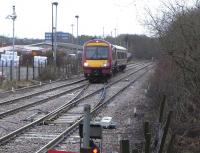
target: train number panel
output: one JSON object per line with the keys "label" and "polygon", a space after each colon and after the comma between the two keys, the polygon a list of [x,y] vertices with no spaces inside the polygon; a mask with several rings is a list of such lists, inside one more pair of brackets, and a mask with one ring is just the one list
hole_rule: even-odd
{"label": "train number panel", "polygon": [[98,79],[102,79],[104,80],[110,77],[112,74],[114,72],[125,69],[127,64],[127,52],[126,48],[120,46],[114,45],[104,40],[99,39],[95,39],[89,41],[84,44],[83,49],[82,60],[82,64],[84,75],[87,79],[92,80]]}

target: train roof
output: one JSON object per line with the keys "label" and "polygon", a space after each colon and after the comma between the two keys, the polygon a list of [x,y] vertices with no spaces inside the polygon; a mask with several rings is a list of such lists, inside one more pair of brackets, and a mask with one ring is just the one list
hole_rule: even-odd
{"label": "train roof", "polygon": [[108,44],[113,46],[115,48],[120,50],[127,51],[127,49],[126,48],[121,46],[115,45],[105,40],[101,39],[93,39],[88,41],[84,44],[84,45],[88,43],[95,42],[104,42]]}
{"label": "train roof", "polygon": [[112,45],[113,47],[117,49],[126,51],[127,49],[124,47],[116,45]]}

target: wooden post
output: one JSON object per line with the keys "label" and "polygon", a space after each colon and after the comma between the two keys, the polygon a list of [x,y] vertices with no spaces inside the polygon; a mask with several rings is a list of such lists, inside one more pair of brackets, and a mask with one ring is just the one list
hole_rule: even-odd
{"label": "wooden post", "polygon": [[[2,61],[2,77],[4,75],[4,61]],[[3,79],[4,78],[2,78],[2,79]]]}
{"label": "wooden post", "polygon": [[129,140],[120,140],[120,153],[130,153],[129,148]]}
{"label": "wooden post", "polygon": [[18,80],[19,82],[21,78],[20,77],[21,73],[20,75],[20,68],[21,64],[20,66],[21,63],[19,59],[18,73]]}
{"label": "wooden post", "polygon": [[139,153],[138,150],[139,149],[134,149],[133,148],[132,153]]}
{"label": "wooden post", "polygon": [[35,67],[34,63],[34,59],[33,57],[32,64],[33,74],[32,78],[33,78],[34,81],[35,79]]}
{"label": "wooden post", "polygon": [[171,134],[173,135],[171,136],[169,144],[168,143],[167,153],[171,153],[173,148],[173,144],[175,139],[175,134]]}
{"label": "wooden post", "polygon": [[145,122],[144,125],[144,135],[146,140],[146,134],[149,133],[150,133],[149,124],[149,122]]}
{"label": "wooden post", "polygon": [[149,122],[145,122],[144,125],[144,130],[145,144],[145,153],[150,153],[151,138],[151,137],[149,125]]}
{"label": "wooden post", "polygon": [[86,148],[80,148],[80,153],[91,153],[91,149],[89,148],[90,149]]}
{"label": "wooden post", "polygon": [[13,61],[11,59],[10,64],[10,79],[12,82],[13,78],[13,72],[12,74],[13,68]]}
{"label": "wooden post", "polygon": [[150,133],[146,133],[145,144],[145,153],[150,153],[151,139],[151,134]]}
{"label": "wooden post", "polygon": [[38,59],[38,76],[40,76],[40,63]]}
{"label": "wooden post", "polygon": [[164,131],[163,136],[161,140],[161,143],[158,153],[162,153],[164,146],[164,145],[166,138],[168,130],[170,125],[170,121],[172,116],[172,112],[174,111],[170,111],[168,114],[166,124],[164,128]]}
{"label": "wooden post", "polygon": [[26,79],[28,82],[28,72],[29,74],[28,69],[28,61],[27,59],[26,66]]}
{"label": "wooden post", "polygon": [[159,123],[161,123],[163,119],[164,110],[166,98],[166,94],[165,96],[164,94],[163,99],[160,106],[159,119]]}

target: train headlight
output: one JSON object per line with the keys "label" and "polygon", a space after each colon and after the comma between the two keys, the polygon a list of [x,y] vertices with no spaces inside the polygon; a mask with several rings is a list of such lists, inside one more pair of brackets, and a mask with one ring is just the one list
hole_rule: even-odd
{"label": "train headlight", "polygon": [[111,65],[109,63],[105,63],[101,66],[104,67],[109,67]]}
{"label": "train headlight", "polygon": [[84,67],[87,67],[88,65],[88,63],[86,62],[84,62]]}

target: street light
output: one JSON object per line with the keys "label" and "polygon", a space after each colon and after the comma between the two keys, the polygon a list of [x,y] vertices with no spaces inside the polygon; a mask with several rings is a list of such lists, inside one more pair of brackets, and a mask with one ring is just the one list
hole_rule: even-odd
{"label": "street light", "polygon": [[72,37],[71,40],[73,44],[73,28],[74,24],[71,24],[72,30]]}
{"label": "street light", "polygon": [[[13,11],[12,15],[9,15],[5,18],[10,19],[14,20],[13,21],[13,45],[12,43],[13,47],[12,58],[12,63],[11,67],[15,66],[14,65],[14,59],[15,45],[15,34],[14,36],[15,28],[15,23],[14,25],[15,21],[15,20],[17,17],[15,10],[15,6],[13,6]],[[12,75],[12,74],[11,73],[11,75]],[[11,76],[11,78],[12,78],[12,77]]]}
{"label": "street light", "polygon": [[114,29],[115,33],[115,45],[117,43],[116,38],[116,33],[117,29],[116,28]]}
{"label": "street light", "polygon": [[78,43],[79,45],[78,40],[78,20],[79,16],[77,15],[74,17],[77,18],[77,53],[78,51]]}
{"label": "street light", "polygon": [[[56,67],[56,57],[57,43],[57,8],[58,2],[53,2],[52,5],[52,49],[54,53],[54,63]],[[55,22],[55,27],[54,24],[54,17],[53,8],[54,4],[56,7]],[[55,36],[54,34],[55,32]]]}

